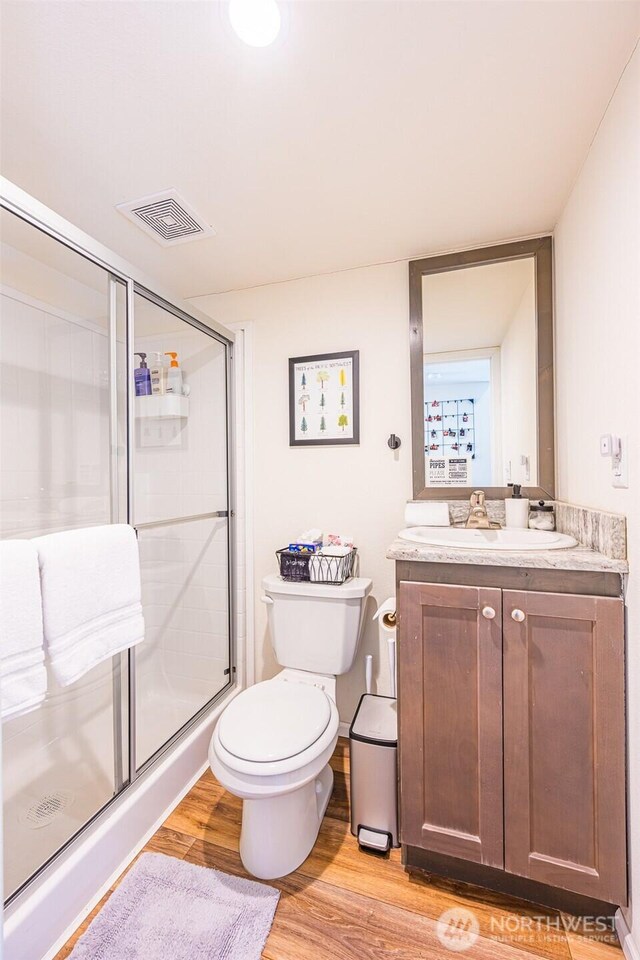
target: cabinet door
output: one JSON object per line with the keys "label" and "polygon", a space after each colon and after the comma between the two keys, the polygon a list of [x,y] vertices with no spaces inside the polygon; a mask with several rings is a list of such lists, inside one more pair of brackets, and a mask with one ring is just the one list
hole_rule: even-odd
{"label": "cabinet door", "polygon": [[505,811],[505,867],[510,872],[612,903],[626,903],[625,765],[624,748],[624,625],[622,600],[580,596],[503,591],[504,659]]}
{"label": "cabinet door", "polygon": [[402,582],[399,587],[399,643],[398,650],[401,843],[500,868],[503,864],[502,699],[501,590],[495,589]]}

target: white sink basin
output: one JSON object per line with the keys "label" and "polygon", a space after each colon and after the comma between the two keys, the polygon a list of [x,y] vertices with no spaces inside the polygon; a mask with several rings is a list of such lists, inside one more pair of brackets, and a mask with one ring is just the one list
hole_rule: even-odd
{"label": "white sink basin", "polygon": [[455,527],[411,527],[399,532],[400,539],[421,544],[469,549],[505,551],[528,551],[558,549],[564,549],[576,546],[578,542],[572,537],[556,532],[528,529],[479,529]]}

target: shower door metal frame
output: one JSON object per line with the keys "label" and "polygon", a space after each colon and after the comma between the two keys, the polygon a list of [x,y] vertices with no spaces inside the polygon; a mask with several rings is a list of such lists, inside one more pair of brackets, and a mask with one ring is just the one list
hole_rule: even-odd
{"label": "shower door metal frame", "polygon": [[128,651],[128,719],[129,745],[128,768],[125,772],[121,748],[123,740],[122,723],[121,655],[117,655],[113,673],[114,755],[114,795],[97,811],[22,884],[4,901],[5,908],[23,894],[36,878],[48,867],[99,818],[152,766],[236,684],[235,516],[233,399],[234,395],[233,360],[234,333],[212,318],[163,290],[138,269],[5,178],[0,175],[0,208],[12,214],[104,270],[108,280],[109,389],[110,497],[111,518],[121,520],[120,498],[114,493],[113,484],[117,479],[118,463],[114,461],[114,438],[117,446],[117,382],[115,378],[115,345],[111,340],[117,321],[115,293],[119,282],[126,288],[126,430],[127,523],[133,520],[133,449],[135,425],[135,396],[133,350],[135,316],[134,297],[137,292],[225,346],[226,405],[227,505],[227,514],[229,682],[219,691],[157,751],[137,771],[135,767],[135,745],[132,753],[131,745],[135,732],[135,674],[134,651]]}
{"label": "shower door metal frame", "polygon": [[[233,343],[225,340],[204,323],[175,304],[169,302],[144,285],[131,281],[127,288],[127,466],[128,470],[127,521],[137,531],[208,518],[227,518],[227,592],[229,664],[227,684],[208,701],[138,768],[137,760],[136,671],[136,650],[132,647],[128,652],[129,702],[128,716],[129,726],[128,754],[130,782],[134,782],[151,766],[201,718],[221,696],[235,685],[236,669],[235,623],[236,617],[235,578],[235,512],[233,505],[232,437],[234,428],[232,399],[234,389],[232,355]],[[135,451],[134,447],[135,421],[134,345],[135,337],[135,296],[140,296],[206,335],[223,344],[225,353],[226,453],[227,457],[226,488],[227,509],[137,524],[135,522]]]}

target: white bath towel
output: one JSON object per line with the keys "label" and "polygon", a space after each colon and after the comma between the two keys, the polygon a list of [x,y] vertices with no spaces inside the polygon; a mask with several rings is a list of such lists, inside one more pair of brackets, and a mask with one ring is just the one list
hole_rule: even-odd
{"label": "white bath towel", "polygon": [[7,719],[26,713],[38,706],[44,699],[47,687],[47,678],[44,660],[42,604],[37,552],[32,542],[25,540],[8,540],[0,542],[0,703],[2,719]]}
{"label": "white bath towel", "polygon": [[48,535],[34,540],[39,557],[42,594],[45,644],[55,676],[62,686],[70,685],[99,663],[144,640],[144,622],[142,613],[140,570],[137,538],[132,527],[121,524],[86,528]]}

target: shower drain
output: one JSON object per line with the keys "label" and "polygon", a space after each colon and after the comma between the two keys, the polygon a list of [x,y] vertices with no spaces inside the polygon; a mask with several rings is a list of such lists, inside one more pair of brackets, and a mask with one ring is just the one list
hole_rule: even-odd
{"label": "shower drain", "polygon": [[29,827],[35,829],[47,826],[60,815],[73,803],[74,795],[71,791],[59,790],[46,794],[20,814],[20,821]]}

